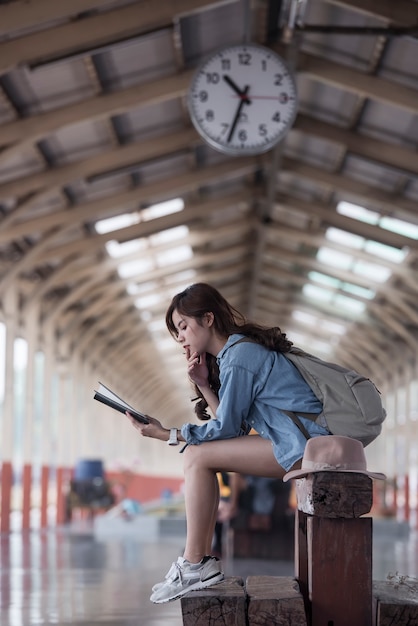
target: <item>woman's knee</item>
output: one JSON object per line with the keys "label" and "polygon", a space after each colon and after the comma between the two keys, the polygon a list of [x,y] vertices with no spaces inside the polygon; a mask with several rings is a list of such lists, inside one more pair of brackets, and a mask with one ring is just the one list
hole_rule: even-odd
{"label": "woman's knee", "polygon": [[207,459],[206,451],[205,448],[206,448],[205,444],[201,444],[197,445],[188,445],[183,454],[184,456],[183,463],[185,471],[189,470],[193,468],[202,467],[206,467],[205,459]]}

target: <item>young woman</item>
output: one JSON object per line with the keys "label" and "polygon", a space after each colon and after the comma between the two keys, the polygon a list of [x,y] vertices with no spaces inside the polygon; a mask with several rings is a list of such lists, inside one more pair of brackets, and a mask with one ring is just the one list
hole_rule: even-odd
{"label": "young woman", "polygon": [[[130,420],[143,436],[168,441],[170,437],[188,444],[184,451],[185,497],[187,528],[187,536],[184,554],[172,565],[163,582],[153,586],[152,602],[163,603],[180,597],[189,591],[209,587],[223,579],[220,561],[210,554],[219,501],[219,489],[216,473],[222,471],[276,478],[282,478],[287,471],[299,468],[307,438],[284,411],[320,414],[322,406],[300,374],[284,355],[293,345],[278,328],[268,328],[246,321],[243,315],[231,306],[216,289],[206,283],[196,283],[175,296],[167,310],[166,323],[169,331],[185,352],[189,379],[194,384],[199,401],[195,408],[198,417],[206,422],[202,425],[187,423],[177,430],[164,428],[158,420],[151,417],[148,426]],[[304,417],[299,417],[310,437],[329,434],[326,428]],[[252,428],[258,435],[247,436]],[[208,407],[213,418],[206,412]]]}

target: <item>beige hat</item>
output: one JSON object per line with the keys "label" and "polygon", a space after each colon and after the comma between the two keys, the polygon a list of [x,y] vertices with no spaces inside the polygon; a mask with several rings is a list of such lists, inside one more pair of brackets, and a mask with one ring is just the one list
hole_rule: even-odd
{"label": "beige hat", "polygon": [[285,482],[293,478],[300,478],[312,473],[330,471],[357,473],[365,474],[373,478],[385,480],[386,476],[382,473],[371,472],[367,471],[367,466],[363,446],[359,441],[345,436],[328,435],[311,438],[307,442],[303,458],[301,469],[291,471],[285,474],[283,481]]}

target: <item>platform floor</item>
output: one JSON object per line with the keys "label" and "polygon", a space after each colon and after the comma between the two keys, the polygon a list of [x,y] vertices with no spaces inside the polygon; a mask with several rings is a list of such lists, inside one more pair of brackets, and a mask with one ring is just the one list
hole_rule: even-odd
{"label": "platform floor", "polygon": [[[144,536],[138,539],[128,536],[98,540],[88,525],[43,531],[17,532],[0,536],[0,558],[1,568],[0,591],[0,626],[66,626],[70,624],[80,626],[182,626],[179,600],[165,605],[154,605],[149,600],[151,585],[162,579],[171,563],[181,553],[184,543],[183,536],[169,536],[149,541]],[[416,532],[405,532],[405,526],[382,524],[378,520],[374,527],[373,580],[385,580],[389,574],[418,578],[418,545]],[[294,572],[292,561],[266,561],[239,559],[230,559],[224,565],[225,574],[245,577],[249,575],[275,575],[292,576]]]}

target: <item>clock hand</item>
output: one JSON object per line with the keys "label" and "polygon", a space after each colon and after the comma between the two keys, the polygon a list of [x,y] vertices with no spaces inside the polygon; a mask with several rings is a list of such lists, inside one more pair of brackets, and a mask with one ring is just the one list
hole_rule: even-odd
{"label": "clock hand", "polygon": [[231,141],[237,124],[240,116],[242,107],[245,103],[248,104],[251,102],[247,97],[247,93],[249,89],[249,85],[246,85],[246,86],[243,92],[237,109],[235,114],[230,131],[228,135],[227,140],[229,142]]}
{"label": "clock hand", "polygon": [[252,103],[251,102],[247,95],[246,97],[245,91],[240,90],[233,80],[227,75],[223,75],[223,78],[227,83],[238,95],[241,99],[246,100],[244,101],[248,104]]}

